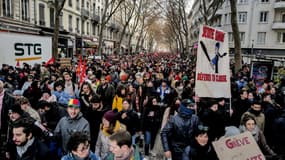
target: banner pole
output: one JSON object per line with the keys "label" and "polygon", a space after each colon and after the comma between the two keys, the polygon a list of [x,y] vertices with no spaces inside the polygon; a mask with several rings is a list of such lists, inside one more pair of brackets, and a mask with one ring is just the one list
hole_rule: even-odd
{"label": "banner pole", "polygon": [[229,110],[230,108],[229,112],[231,118],[231,114],[232,106],[231,97],[230,97],[229,101],[230,105],[229,103]]}

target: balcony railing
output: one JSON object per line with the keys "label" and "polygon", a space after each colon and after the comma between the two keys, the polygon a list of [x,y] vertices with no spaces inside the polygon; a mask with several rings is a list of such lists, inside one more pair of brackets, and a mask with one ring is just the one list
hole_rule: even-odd
{"label": "balcony railing", "polygon": [[283,0],[276,0],[274,4],[274,8],[277,9],[283,9],[281,8],[285,9],[285,1]]}
{"label": "balcony railing", "polygon": [[91,20],[95,22],[96,23],[100,22],[100,16],[94,13],[93,14],[91,17]]}
{"label": "balcony railing", "polygon": [[273,21],[272,29],[285,29],[285,22],[279,21],[275,21],[274,23]]}
{"label": "balcony railing", "polygon": [[81,9],[81,14],[82,18],[87,19],[88,19],[89,15],[89,11],[86,9]]}

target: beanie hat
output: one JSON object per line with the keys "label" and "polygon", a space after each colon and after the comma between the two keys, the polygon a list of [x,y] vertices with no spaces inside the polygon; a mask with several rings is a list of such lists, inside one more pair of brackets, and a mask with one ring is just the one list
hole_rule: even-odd
{"label": "beanie hat", "polygon": [[105,78],[106,81],[111,82],[111,76],[109,75],[108,74]]}
{"label": "beanie hat", "polygon": [[77,99],[70,99],[68,103],[68,107],[79,108],[80,108],[80,101]]}
{"label": "beanie hat", "polygon": [[19,115],[23,115],[24,112],[21,108],[20,104],[18,103],[16,103],[13,105],[12,106],[10,109],[10,111],[14,113],[18,113]]}
{"label": "beanie hat", "polygon": [[240,134],[240,131],[237,127],[233,126],[227,126],[229,127],[225,127],[225,135],[223,136],[227,137],[234,136]]}
{"label": "beanie hat", "polygon": [[106,112],[103,117],[111,123],[117,122],[115,121],[118,120],[118,115],[116,111],[114,110],[110,110]]}

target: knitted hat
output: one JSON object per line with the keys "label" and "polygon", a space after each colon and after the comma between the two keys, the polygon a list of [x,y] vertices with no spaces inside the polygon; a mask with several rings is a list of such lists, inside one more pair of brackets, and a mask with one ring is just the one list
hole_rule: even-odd
{"label": "knitted hat", "polygon": [[80,101],[77,99],[70,99],[68,103],[68,107],[79,108],[80,108]]}
{"label": "knitted hat", "polygon": [[114,123],[117,119],[118,121],[118,115],[116,111],[110,110],[106,112],[103,117],[111,123]]}
{"label": "knitted hat", "polygon": [[225,135],[223,136],[227,137],[234,136],[240,134],[240,131],[237,127],[233,126],[227,126],[229,127],[225,127]]}

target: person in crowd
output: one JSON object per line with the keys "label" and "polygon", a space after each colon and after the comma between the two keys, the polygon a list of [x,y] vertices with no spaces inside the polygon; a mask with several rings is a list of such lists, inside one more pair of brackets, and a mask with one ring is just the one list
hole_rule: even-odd
{"label": "person in crowd", "polygon": [[68,154],[63,156],[61,159],[62,160],[100,160],[100,157],[99,157],[90,150],[90,147],[89,136],[81,132],[76,132],[72,134],[68,142],[67,143]]}
{"label": "person in crowd", "polygon": [[68,113],[67,113],[66,109],[61,106],[57,105],[56,103],[52,103],[44,100],[40,100],[38,103],[38,107],[41,112],[42,113],[44,118],[46,121],[46,125],[48,129],[54,130],[57,124],[61,118],[67,116]]}
{"label": "person in crowd", "polygon": [[112,110],[117,109],[119,113],[122,109],[122,101],[125,97],[126,99],[127,93],[126,94],[127,90],[123,85],[117,87],[117,92],[114,98],[113,97]]}
{"label": "person in crowd", "polygon": [[245,89],[249,92],[256,92],[257,89],[255,83],[254,84],[254,79],[253,78],[249,78],[248,81],[247,86],[246,84]]}
{"label": "person in crowd", "polygon": [[195,138],[191,141],[190,145],[186,147],[184,151],[182,156],[182,160],[218,160],[217,156],[214,149],[211,145],[211,141],[209,140],[208,131],[208,126],[199,125],[197,129],[194,131],[193,135]]}
{"label": "person in crowd", "polygon": [[36,137],[34,136],[32,131],[33,125],[33,121],[23,118],[25,119],[20,119],[17,123],[13,124],[13,141],[15,145],[12,149],[10,153],[9,158],[12,160],[34,160],[32,159],[39,160],[50,160],[50,155],[49,148],[42,142]]}
{"label": "person in crowd", "polygon": [[80,111],[80,103],[78,99],[70,99],[68,103],[67,109],[68,115],[64,117],[61,118],[56,127],[54,131],[55,137],[61,142],[62,152],[64,154],[66,154],[68,150],[67,149],[67,143],[72,133],[77,132],[81,132],[86,133],[89,137],[90,135],[90,127],[88,121],[85,119]]}
{"label": "person in crowd", "polygon": [[58,103],[63,106],[66,107],[70,99],[73,98],[75,98],[71,96],[71,95],[64,91],[64,82],[62,80],[56,81],[54,84],[54,91],[52,92],[52,96],[53,94],[56,98]]}
{"label": "person in crowd", "polygon": [[273,135],[272,129],[272,125],[275,119],[279,117],[279,112],[280,114],[281,110],[277,104],[272,101],[271,94],[269,93],[264,93],[262,96],[262,101],[261,105],[263,109],[263,112],[265,116],[265,123],[264,134],[266,138],[268,145],[271,146],[273,145],[273,138],[272,133]]}
{"label": "person in crowd", "polygon": [[162,122],[161,125],[161,129],[162,129],[171,117],[175,116],[178,112],[179,107],[181,103],[181,99],[177,97],[175,98],[174,99],[171,105],[165,109],[163,116]]}
{"label": "person in crowd", "polygon": [[29,100],[30,104],[33,108],[37,110],[38,108],[37,109],[37,104],[39,100],[41,97],[40,81],[36,80],[34,80],[28,88],[29,89],[27,89],[23,92],[23,96],[27,98]]}
{"label": "person in crowd", "polygon": [[262,109],[261,102],[257,97],[251,104],[251,108],[242,115],[241,120],[242,122],[243,117],[247,116],[245,115],[250,115],[255,118],[256,124],[262,132],[264,132],[265,120],[265,116],[262,112]]}
{"label": "person in crowd", "polygon": [[41,99],[40,97],[39,101],[43,100],[49,102],[49,103],[53,103],[57,102],[57,97],[56,99],[55,95],[52,95],[50,90],[42,90],[41,95]]}
{"label": "person in crowd", "polygon": [[102,122],[103,115],[107,112],[106,108],[104,107],[101,99],[98,95],[94,95],[91,99],[90,102],[91,106],[87,109],[86,116],[85,116],[91,127],[90,128],[90,133],[91,137],[90,146],[91,151],[95,151],[95,146],[97,141],[99,130],[100,132],[100,125]]}
{"label": "person in crowd", "polygon": [[224,135],[225,123],[225,118],[222,112],[219,112],[218,107],[218,101],[213,99],[213,100],[208,101],[208,106],[202,114],[201,112],[200,119],[203,124],[204,125],[209,127],[208,131],[207,132],[207,136],[208,136],[210,141],[213,141],[218,139],[222,136]]}
{"label": "person in crowd", "polygon": [[142,130],[144,133],[145,140],[144,153],[147,157],[149,154],[149,150],[152,149],[155,141],[155,138],[160,126],[161,126],[161,120],[162,116],[160,110],[160,106],[158,106],[158,99],[155,97],[151,97],[148,102],[144,109],[141,122],[142,124]]}
{"label": "person in crowd", "polygon": [[181,103],[178,110],[178,114],[174,116],[170,119],[169,120],[164,127],[161,132],[161,139],[164,151],[164,154],[166,158],[170,158],[180,160],[178,159],[182,159],[182,154],[185,148],[189,145],[190,145],[190,142],[193,137],[193,130],[197,128],[199,123],[199,119],[198,116],[194,115],[193,112],[194,112],[191,108],[195,104],[189,99],[183,99]]}
{"label": "person in crowd", "polygon": [[265,137],[263,133],[259,128],[257,125],[255,118],[250,115],[247,115],[243,117],[240,127],[241,133],[248,131],[252,134],[258,145],[261,149],[265,155],[277,156],[276,155],[276,153],[267,145]]}
{"label": "person in crowd", "polygon": [[119,119],[120,123],[124,124],[126,126],[127,130],[131,135],[133,137],[132,140],[133,144],[135,144],[135,139],[137,134],[140,130],[140,123],[138,115],[132,108],[130,101],[126,97],[124,100],[123,98],[122,110],[123,111],[119,112],[120,117]]}
{"label": "person in crowd", "polygon": [[132,139],[130,133],[126,131],[120,131],[115,133],[109,137],[110,143],[110,148],[109,146],[110,151],[104,159],[105,160],[142,160],[143,158],[140,152],[138,147],[136,145],[132,145]]}
{"label": "person in crowd", "polygon": [[161,83],[161,84],[157,89],[157,91],[156,89],[158,96],[159,94],[159,99],[158,99],[160,103],[164,104],[164,106],[168,106],[169,102],[169,101],[171,97],[170,97],[173,91],[172,91],[171,87],[167,85],[167,81],[165,80],[164,79]]}
{"label": "person in crowd", "polygon": [[31,85],[34,80],[34,79],[33,75],[27,75],[27,79],[24,83],[21,89],[22,93],[24,93],[24,91],[28,89]]}
{"label": "person in crowd", "polygon": [[72,81],[72,74],[68,72],[64,72],[63,74],[64,80],[64,85],[62,89],[72,97],[74,97],[72,98],[78,97],[78,93],[79,93],[78,89],[78,85]]}
{"label": "person in crowd", "polygon": [[102,158],[106,157],[107,154],[109,149],[109,137],[113,134],[121,130],[126,130],[126,126],[122,124],[118,121],[119,117],[119,115],[117,111],[109,110],[104,115],[102,119],[102,125],[101,125],[98,137],[96,144],[95,151],[96,155],[100,156]]}
{"label": "person in crowd", "polygon": [[83,82],[81,86],[80,91],[79,98],[81,106],[81,111],[85,116],[87,108],[88,108],[92,105],[90,105],[90,101],[93,96],[95,96],[96,93],[92,90],[91,85],[87,82]]}
{"label": "person in crowd", "polygon": [[[8,117],[8,112],[9,108],[13,105],[15,100],[13,96],[4,89],[4,83],[1,79],[0,82],[0,138],[1,142],[5,142],[4,141],[1,137],[6,137],[1,135],[5,135],[7,132],[8,125],[7,124],[9,118]],[[1,147],[1,143],[0,145]]]}
{"label": "person in crowd", "polygon": [[237,87],[239,91],[243,89],[243,88],[247,86],[248,82],[247,81],[247,77],[243,76],[245,77],[242,77],[238,80],[236,82]]}
{"label": "person in crowd", "polygon": [[33,118],[37,121],[41,123],[42,120],[39,113],[33,108],[32,107],[29,101],[26,97],[23,97],[19,100],[22,110],[26,112]]}
{"label": "person in crowd", "polygon": [[242,89],[242,90],[239,91],[239,96],[237,100],[233,101],[232,106],[233,112],[230,120],[231,122],[230,124],[235,126],[238,127],[239,127],[240,122],[241,118],[241,117],[245,111],[246,112],[250,107],[250,104],[247,99],[248,95],[248,93],[247,91]]}
{"label": "person in crowd", "polygon": [[281,116],[276,118],[273,122],[272,125],[272,132],[273,144],[274,148],[278,154],[282,156],[283,159],[285,159],[285,127],[285,110],[284,108],[281,112]]}
{"label": "person in crowd", "polygon": [[97,95],[98,93],[102,101],[104,108],[107,108],[105,109],[110,110],[112,107],[112,101],[109,100],[112,100],[114,98],[115,94],[115,89],[113,85],[111,84],[109,79],[107,78],[109,77],[104,77],[102,76],[100,80],[101,80],[101,82],[96,91]]}

